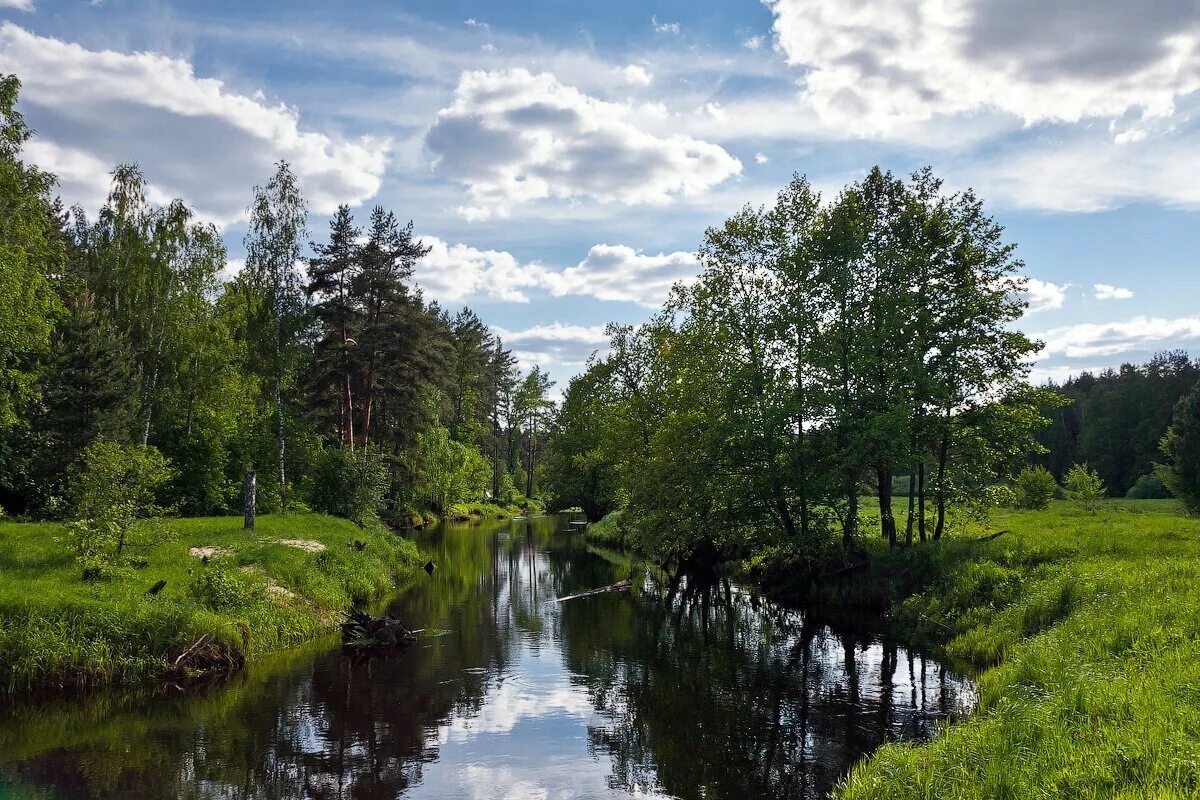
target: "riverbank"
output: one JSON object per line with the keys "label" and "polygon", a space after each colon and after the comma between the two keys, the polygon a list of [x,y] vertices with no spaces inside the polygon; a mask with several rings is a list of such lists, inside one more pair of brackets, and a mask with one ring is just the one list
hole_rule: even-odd
{"label": "riverbank", "polygon": [[838,795],[843,798],[1146,797],[1194,797],[1200,787],[1200,615],[1200,520],[1183,516],[1170,501],[1109,501],[1093,516],[1057,502],[1047,511],[996,513],[989,524],[961,537],[904,551],[876,552],[869,572],[855,576],[854,583],[899,599],[892,612],[898,629],[923,642],[937,642],[950,658],[979,669],[979,708],[974,716],[949,726],[935,741],[920,745],[886,745],[854,768]]}
{"label": "riverbank", "polygon": [[405,528],[418,528],[434,525],[441,521],[462,522],[481,521],[486,519],[503,520],[526,516],[539,516],[545,513],[545,505],[540,500],[526,498],[517,503],[500,505],[486,502],[456,503],[439,513],[429,509],[407,509],[399,513],[396,524]]}
{"label": "riverbank", "polygon": [[[240,517],[164,519],[165,541],[130,552],[130,565],[105,581],[84,582],[62,539],[63,527],[54,523],[0,523],[0,694],[40,688],[78,688],[167,677],[183,677],[208,669],[225,669],[329,631],[352,604],[380,596],[395,587],[396,579],[413,571],[419,560],[415,546],[381,527],[365,531],[342,519],[312,514],[259,516],[256,531],[243,531]],[[155,594],[149,590],[165,581]]]}

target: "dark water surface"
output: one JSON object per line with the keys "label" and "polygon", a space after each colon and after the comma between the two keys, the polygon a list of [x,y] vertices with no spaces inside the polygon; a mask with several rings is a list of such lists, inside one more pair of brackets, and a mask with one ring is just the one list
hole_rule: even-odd
{"label": "dark water surface", "polygon": [[[420,544],[440,566],[430,578],[422,574],[390,606],[409,626],[443,632],[396,658],[362,661],[343,657],[331,638],[258,665],[216,687],[132,697],[103,693],[80,700],[20,704],[0,712],[0,796],[84,798],[599,798],[666,797],[746,800],[824,796],[854,762],[884,741],[932,735],[938,720],[971,707],[973,686],[935,662],[851,628],[763,603],[735,587],[670,598],[664,588],[623,555],[590,548],[557,517],[448,528],[422,535]],[[557,603],[554,599],[629,578],[634,590]]]}

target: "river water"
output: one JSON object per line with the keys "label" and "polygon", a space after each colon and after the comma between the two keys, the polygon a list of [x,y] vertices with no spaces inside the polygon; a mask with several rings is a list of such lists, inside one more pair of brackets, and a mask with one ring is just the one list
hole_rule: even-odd
{"label": "river water", "polygon": [[[332,637],[258,664],[216,686],[147,694],[98,693],[82,699],[22,702],[0,714],[0,798],[510,798],[701,798],[742,800],[824,797],[853,763],[886,741],[934,736],[939,720],[971,709],[974,686],[938,663],[848,624],[774,606],[735,586],[672,596],[641,566],[624,555],[589,546],[560,516],[439,529],[419,535],[419,544],[439,566],[430,577],[422,573],[391,603],[391,612],[427,634],[417,646],[398,656],[365,660],[343,656]],[[615,583],[632,577],[633,589],[558,603],[556,598]]]}

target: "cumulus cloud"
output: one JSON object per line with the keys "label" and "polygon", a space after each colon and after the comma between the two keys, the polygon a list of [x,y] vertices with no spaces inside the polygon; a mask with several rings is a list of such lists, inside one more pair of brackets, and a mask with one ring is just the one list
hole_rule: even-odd
{"label": "cumulus cloud", "polygon": [[1123,322],[1085,323],[1051,329],[1034,336],[1045,342],[1042,357],[1059,355],[1071,358],[1089,358],[1108,357],[1127,352],[1150,349],[1165,346],[1179,346],[1200,341],[1200,318],[1190,317],[1172,319],[1138,316]]}
{"label": "cumulus cloud", "polygon": [[1056,310],[1063,307],[1066,297],[1066,290],[1072,285],[1068,283],[1059,284],[1028,277],[1025,290],[1021,293],[1022,297],[1028,304],[1027,313],[1035,313],[1048,310]]}
{"label": "cumulus cloud", "polygon": [[560,368],[569,373],[577,372],[594,352],[606,352],[609,342],[604,326],[584,326],[555,322],[545,325],[539,325],[523,330],[493,329],[507,347],[511,349],[524,369],[538,364],[555,372]]}
{"label": "cumulus cloud", "polygon": [[92,50],[53,38],[35,35],[10,22],[0,26],[0,72],[14,72],[22,78],[22,103],[39,136],[30,150],[44,168],[59,172],[64,198],[94,203],[108,191],[108,171],[118,163],[138,160],[158,197],[183,197],[205,217],[224,224],[243,218],[252,183],[269,179],[275,161],[286,158],[294,167],[313,211],[330,212],[340,202],[361,203],[379,191],[390,143],[371,139],[345,140],[302,128],[297,110],[267,101],[259,92],[251,95],[235,92],[218,79],[198,77],[188,61],[148,52],[128,53]]}
{"label": "cumulus cloud", "polygon": [[754,157],[755,163],[760,165],[765,164],[770,160],[767,155],[761,152],[757,152]]}
{"label": "cumulus cloud", "polygon": [[1117,287],[1106,284],[1098,283],[1093,286],[1095,299],[1102,300],[1112,300],[1129,299],[1133,297],[1133,292],[1126,288]]}
{"label": "cumulus cloud", "polygon": [[643,67],[639,65],[627,65],[620,70],[622,76],[626,82],[632,85],[647,86],[651,84],[652,80],[652,75]]}
{"label": "cumulus cloud", "polygon": [[646,254],[624,245],[597,244],[590,249],[585,259],[576,266],[557,272],[546,273],[541,280],[554,295],[589,295],[601,300],[628,301],[649,308],[658,307],[665,300],[672,285],[694,279],[701,267],[694,253],[680,251],[655,255]]}
{"label": "cumulus cloud", "polygon": [[471,203],[458,209],[468,220],[507,215],[513,206],[551,198],[571,200],[590,199],[604,203],[667,204],[677,197],[698,194],[741,172],[741,163],[720,146],[683,135],[654,135],[638,126],[639,109],[631,105],[600,100],[560,83],[552,74],[515,70],[465,72],[460,78],[452,105],[440,111],[425,140],[439,173],[466,184]]}
{"label": "cumulus cloud", "polygon": [[806,68],[805,85],[817,114],[863,128],[884,129],[896,123],[982,110],[998,110],[1032,123],[1045,120],[1073,122],[1086,118],[1160,117],[1172,114],[1177,98],[1200,88],[1200,17],[1192,0],[1166,0],[1148,5],[1117,0],[1063,0],[1049,4],[1036,0],[864,0],[848,5],[816,0],[763,0],[776,17],[772,26],[779,46],[790,64]]}
{"label": "cumulus cloud", "polygon": [[430,252],[419,261],[414,270],[414,278],[421,287],[438,300],[455,302],[471,297],[489,297],[512,302],[528,302],[529,298],[522,290],[544,284],[546,270],[537,264],[521,264],[510,252],[493,250],[481,250],[462,243],[451,245],[438,237],[421,237],[424,244],[430,248]]}
{"label": "cumulus cloud", "polygon": [[0,0],[0,8],[9,8],[25,12],[34,12],[34,4],[32,0]]}

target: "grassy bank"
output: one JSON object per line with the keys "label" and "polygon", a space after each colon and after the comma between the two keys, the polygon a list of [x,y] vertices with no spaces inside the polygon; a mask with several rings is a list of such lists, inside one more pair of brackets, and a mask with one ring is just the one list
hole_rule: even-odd
{"label": "grassy bank", "polygon": [[[384,530],[364,531],[344,520],[320,515],[260,516],[255,532],[243,531],[240,518],[226,517],[167,520],[168,540],[130,553],[131,561],[145,562],[122,570],[111,579],[84,583],[77,565],[61,542],[61,525],[0,522],[0,692],[9,693],[40,687],[84,687],[229,666],[297,643],[330,629],[350,605],[385,593],[418,562],[416,547]],[[146,593],[158,581],[167,581],[157,596]]]}
{"label": "grassy bank", "polygon": [[527,498],[517,503],[503,505],[485,502],[457,503],[440,512],[427,509],[406,509],[399,514],[395,523],[403,527],[418,527],[436,524],[443,519],[454,522],[467,522],[486,519],[509,519],[522,516],[537,516],[545,513],[545,505],[539,500]]}
{"label": "grassy bank", "polygon": [[919,639],[940,641],[951,658],[981,668],[979,712],[949,727],[933,742],[921,745],[888,745],[853,770],[840,794],[842,798],[1196,797],[1200,789],[1200,520],[1182,517],[1168,501],[1112,501],[1093,516],[1058,503],[1045,512],[1003,512],[972,534],[1006,533],[987,541],[960,538],[876,556],[873,568],[835,591],[868,599],[884,596],[899,600],[894,610],[898,628]]}

